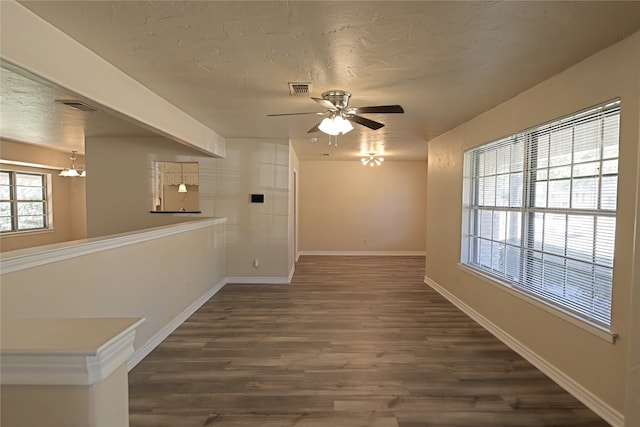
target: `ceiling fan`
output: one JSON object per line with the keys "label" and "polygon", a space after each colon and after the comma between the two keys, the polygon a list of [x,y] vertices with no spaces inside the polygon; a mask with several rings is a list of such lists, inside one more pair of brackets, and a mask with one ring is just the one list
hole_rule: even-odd
{"label": "ceiling fan", "polygon": [[349,107],[348,104],[352,93],[340,90],[332,90],[322,93],[321,98],[312,97],[310,98],[328,110],[324,112],[270,114],[269,117],[280,116],[314,114],[326,117],[323,120],[310,129],[307,133],[312,133],[321,131],[330,135],[336,135],[346,133],[353,129],[352,122],[362,125],[373,130],[381,129],[385,124],[361,116],[360,114],[375,113],[404,113],[404,109],[399,105],[374,106],[364,107]]}

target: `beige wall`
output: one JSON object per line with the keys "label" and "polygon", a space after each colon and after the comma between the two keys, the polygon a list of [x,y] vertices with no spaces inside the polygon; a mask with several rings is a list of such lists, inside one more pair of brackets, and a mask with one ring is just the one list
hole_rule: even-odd
{"label": "beige wall", "polygon": [[[288,261],[289,229],[289,183],[290,177],[288,140],[238,139],[227,139],[226,158],[218,160],[218,166],[215,172],[214,211],[216,216],[227,217],[227,275],[236,282],[235,278],[275,278],[286,279],[290,272]],[[250,203],[250,197],[253,193],[264,194],[264,204]],[[256,269],[252,264],[257,258],[260,266]]]}
{"label": "beige wall", "polygon": [[[288,264],[289,178],[289,144],[287,140],[231,139],[227,141],[225,159],[207,157],[164,138],[116,137],[99,137],[86,139],[87,166],[92,172],[87,178],[87,203],[88,233],[90,237],[126,232],[206,217],[226,217],[227,276],[234,278],[259,277],[288,277],[291,268]],[[198,161],[200,175],[199,204],[202,214],[165,214],[151,213],[153,181],[152,161]],[[265,194],[265,204],[252,204],[249,197],[253,193]],[[259,268],[253,266],[254,258],[259,260]]]}
{"label": "beige wall", "polygon": [[300,251],[304,253],[323,252],[345,253],[354,252],[379,252],[383,253],[404,252],[423,252],[425,248],[425,227],[426,161],[386,161],[379,167],[362,166],[358,159],[351,161],[300,161]]}
{"label": "beige wall", "polygon": [[[289,181],[292,175],[289,166],[289,144],[287,140],[230,140],[226,159],[211,158],[161,137],[95,137],[86,139],[86,159],[88,174],[86,180],[88,237],[97,237],[133,231],[208,217],[228,217],[228,276],[233,277],[288,277],[293,265],[288,262],[289,246]],[[199,207],[203,214],[151,214],[153,179],[152,161],[198,161],[200,169]],[[249,198],[251,193],[265,194],[265,204],[251,204]],[[58,218],[62,219],[71,214],[65,207],[54,206]],[[56,180],[63,184],[71,181],[56,176]],[[253,259],[261,261],[258,268],[253,267]],[[60,153],[63,159],[69,160],[67,153]]]}
{"label": "beige wall", "polygon": [[199,211],[199,185],[189,185],[187,193],[179,193],[177,185],[163,185],[162,193],[164,200],[164,211],[177,211],[194,212]]}
{"label": "beige wall", "polygon": [[200,209],[203,214],[165,214],[151,213],[153,202],[153,161],[177,161],[188,162],[195,161],[199,163],[201,177],[215,165],[215,160],[189,148],[162,137],[110,137],[87,137],[85,143],[85,151],[88,174],[86,186],[87,196],[87,233],[89,237],[103,236],[182,222],[200,218],[213,216],[212,203],[201,200],[211,194],[212,180],[202,179],[200,185]]}
{"label": "beige wall", "polygon": [[[639,338],[630,334],[630,317],[629,304],[634,286],[637,292],[638,279],[632,280],[634,231],[639,225],[636,209],[640,107],[640,32],[631,37],[589,58],[497,107],[477,117],[429,143],[426,260],[426,276],[438,284],[543,360],[551,367],[560,371],[579,388],[601,403],[604,411],[611,410],[614,415],[624,414],[628,371],[628,355],[630,343]],[[463,150],[574,112],[616,97],[622,98],[619,186],[612,323],[613,330],[620,334],[620,341],[612,344],[471,275],[459,268],[461,236],[461,203]]]}
{"label": "beige wall", "polygon": [[[25,233],[5,234],[0,237],[0,251],[5,252],[20,249],[74,240],[83,239],[86,235],[85,178],[67,178],[58,176],[60,169],[40,168],[2,164],[0,168],[7,170],[15,170],[29,172],[46,173],[51,175],[51,188],[53,215],[53,226],[52,230]],[[50,149],[30,144],[21,143],[0,138],[0,157],[4,160],[17,161],[62,168],[70,166],[70,153]],[[77,165],[84,164],[84,156],[77,155],[78,159]]]}
{"label": "beige wall", "polygon": [[[626,427],[640,426],[640,231],[636,227],[635,234],[635,240],[633,270],[632,282],[633,284],[630,302],[630,310],[631,314],[629,334],[633,337],[637,337],[630,343],[629,360],[629,369],[625,418]],[[636,174],[636,214],[640,213],[640,166],[638,166]],[[640,165],[640,151],[638,150],[637,164]],[[640,48],[637,52],[638,61],[640,64]],[[640,135],[640,120],[638,120],[638,135]],[[640,100],[640,85],[638,85],[638,97]]]}

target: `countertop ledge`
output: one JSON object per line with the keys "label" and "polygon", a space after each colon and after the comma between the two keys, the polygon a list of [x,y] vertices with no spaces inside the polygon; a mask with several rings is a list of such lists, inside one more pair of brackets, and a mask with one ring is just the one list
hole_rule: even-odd
{"label": "countertop ledge", "polygon": [[144,322],[145,318],[3,318],[1,324],[2,340],[0,350],[0,380],[3,385],[93,385],[105,379],[128,360],[134,351],[133,344],[137,327]]}

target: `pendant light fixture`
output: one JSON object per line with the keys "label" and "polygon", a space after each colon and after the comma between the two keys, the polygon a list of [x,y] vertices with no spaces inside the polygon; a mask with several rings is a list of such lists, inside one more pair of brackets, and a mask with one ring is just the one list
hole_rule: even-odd
{"label": "pendant light fixture", "polygon": [[181,172],[181,181],[178,187],[178,193],[187,193],[187,188],[185,183],[184,182],[183,169],[183,165],[181,162],[180,166]]}
{"label": "pendant light fixture", "polygon": [[66,168],[61,171],[58,176],[65,177],[86,177],[86,170],[78,170],[75,163],[76,161],[76,155],[77,151],[73,150],[71,153],[70,161],[71,160],[71,168]]}

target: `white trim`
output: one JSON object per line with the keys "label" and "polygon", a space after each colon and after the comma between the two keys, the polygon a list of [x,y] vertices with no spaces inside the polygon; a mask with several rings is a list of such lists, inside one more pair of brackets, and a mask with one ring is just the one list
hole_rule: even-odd
{"label": "white trim", "polygon": [[33,163],[0,159],[0,165],[4,164],[12,166],[19,166],[32,168],[52,170],[64,170],[64,167],[48,165]]}
{"label": "white trim", "polygon": [[226,223],[226,218],[207,218],[209,219],[196,220],[178,224],[147,229],[129,233],[125,233],[97,238],[62,243],[8,252],[0,254],[1,267],[0,275],[7,274],[77,257],[79,256],[140,243],[218,224]]}
{"label": "white trim", "polygon": [[615,344],[619,334],[604,329],[594,324],[590,324],[585,320],[576,317],[570,313],[563,311],[561,307],[551,305],[543,301],[538,299],[533,295],[529,295],[514,289],[507,282],[503,282],[491,276],[483,274],[483,273],[463,264],[458,263],[458,268],[467,273],[500,290],[518,298],[559,318],[591,334],[612,344]]}
{"label": "white trim", "polygon": [[165,339],[192,315],[205,303],[221,290],[226,283],[224,279],[205,292],[206,293],[195,301],[168,324],[157,333],[136,351],[129,359],[127,363],[127,368],[129,372]]}
{"label": "white trim", "polygon": [[290,284],[291,279],[288,277],[250,277],[225,277],[225,284]]}
{"label": "white trim", "polygon": [[328,256],[425,256],[425,251],[300,251],[298,255]]}
{"label": "white trim", "polygon": [[[106,379],[117,369],[124,364],[134,351],[133,345],[136,329],[146,319],[138,318],[133,320],[130,325],[110,339],[98,349],[81,351],[48,351],[38,349],[30,351],[18,351],[2,350],[2,385],[94,385]],[[94,319],[93,321],[108,321],[110,319]]]}
{"label": "white trim", "polygon": [[478,312],[427,276],[424,276],[424,282],[436,291],[501,341],[528,361],[588,407],[614,427],[624,427],[624,415],[616,410],[542,357],[533,351]]}
{"label": "white trim", "polygon": [[291,269],[288,278],[288,283],[290,284],[293,278],[295,271],[295,264],[294,264]]}

